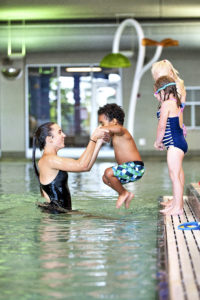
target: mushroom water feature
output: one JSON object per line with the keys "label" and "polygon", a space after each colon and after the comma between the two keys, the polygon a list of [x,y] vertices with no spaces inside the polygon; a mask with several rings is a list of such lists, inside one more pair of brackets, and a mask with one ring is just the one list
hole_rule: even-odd
{"label": "mushroom water feature", "polygon": [[[134,19],[126,19],[119,25],[115,33],[113,41],[112,49],[112,53],[105,56],[100,63],[100,66],[106,68],[118,67],[119,68],[130,67],[131,64],[127,57],[121,54],[119,49],[121,36],[125,28],[129,26],[133,26],[136,30],[138,41],[138,55],[136,64],[136,68],[133,80],[130,98],[129,105],[128,120],[127,127],[130,133],[134,136],[134,129],[135,113],[137,98],[138,93],[141,79],[144,73],[151,67],[153,63],[157,61],[162,53],[163,47],[176,46],[178,45],[178,41],[170,39],[165,39],[160,42],[145,38],[144,35],[143,30],[140,24]],[[144,62],[146,46],[156,46],[155,54],[149,62],[144,66]]]}

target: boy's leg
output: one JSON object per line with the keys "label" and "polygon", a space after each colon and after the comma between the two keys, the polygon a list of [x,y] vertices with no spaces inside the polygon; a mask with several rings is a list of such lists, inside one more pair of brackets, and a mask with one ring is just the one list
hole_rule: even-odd
{"label": "boy's leg", "polygon": [[166,214],[175,215],[182,214],[183,212],[183,199],[184,179],[184,174],[182,166],[182,161],[184,156],[184,152],[178,148],[174,147],[170,147],[167,152],[167,160],[170,178],[172,182],[173,192],[173,201],[171,205],[165,209],[160,212],[162,212]]}
{"label": "boy's leg", "polygon": [[123,187],[121,183],[114,175],[112,168],[109,168],[105,170],[103,178],[104,183],[108,185],[117,192],[118,192],[119,196],[117,201],[116,206],[118,209],[125,201],[125,207],[128,208],[129,208],[130,203],[134,196],[134,194],[130,192],[129,192]]}

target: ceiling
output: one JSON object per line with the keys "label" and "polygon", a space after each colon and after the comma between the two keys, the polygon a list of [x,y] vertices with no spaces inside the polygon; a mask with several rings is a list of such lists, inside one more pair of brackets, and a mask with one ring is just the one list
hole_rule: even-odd
{"label": "ceiling", "polygon": [[[65,51],[95,51],[100,50],[111,51],[113,37],[119,23],[126,18],[136,18],[140,23],[144,31],[145,37],[159,41],[165,38],[170,38],[178,40],[181,48],[188,49],[199,49],[200,45],[200,1],[172,0],[90,0],[56,0],[15,0],[9,1],[5,0],[1,0],[0,5],[0,55],[6,56],[9,42],[13,52],[17,53],[21,51],[22,44],[24,43],[26,47],[26,53]],[[121,48],[128,50],[133,48],[136,43],[137,38],[134,28],[127,28],[124,32],[121,42]]]}
{"label": "ceiling", "polygon": [[77,20],[100,19],[114,19],[118,15],[131,15],[137,18],[189,18],[200,17],[200,4],[199,0],[156,0],[100,0],[32,0],[14,0],[10,1],[6,0],[0,0],[0,20],[20,20],[24,19],[29,20]]}

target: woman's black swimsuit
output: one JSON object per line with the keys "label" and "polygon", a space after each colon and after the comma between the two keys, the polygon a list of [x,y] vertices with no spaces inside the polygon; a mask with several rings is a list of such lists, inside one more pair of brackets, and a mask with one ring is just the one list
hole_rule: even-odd
{"label": "woman's black swimsuit", "polygon": [[68,185],[68,173],[64,171],[59,170],[58,174],[52,182],[46,185],[40,184],[41,189],[45,191],[49,197],[51,202],[50,203],[54,208],[58,207],[59,208],[63,208],[67,210],[71,210],[72,209],[71,202],[71,197]]}

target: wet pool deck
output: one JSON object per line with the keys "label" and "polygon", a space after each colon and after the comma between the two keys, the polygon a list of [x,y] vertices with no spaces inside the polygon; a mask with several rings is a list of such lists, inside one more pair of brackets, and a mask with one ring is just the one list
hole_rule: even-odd
{"label": "wet pool deck", "polygon": [[[162,217],[162,241],[160,245],[163,249],[159,259],[163,259],[162,268],[160,268],[159,298],[160,299],[168,299],[173,300],[177,299],[182,300],[200,300],[200,230],[179,230],[178,225],[185,222],[196,222],[200,221],[200,185],[196,183],[188,185],[187,192],[187,196],[184,196],[184,214],[180,216],[166,216]],[[166,201],[172,198],[171,196],[164,196],[160,201]],[[164,270],[160,270],[164,268]]]}

